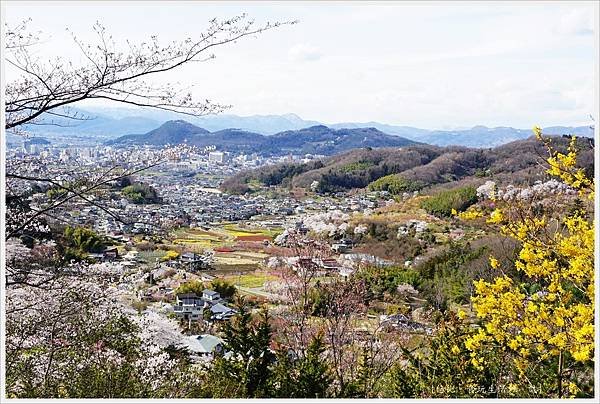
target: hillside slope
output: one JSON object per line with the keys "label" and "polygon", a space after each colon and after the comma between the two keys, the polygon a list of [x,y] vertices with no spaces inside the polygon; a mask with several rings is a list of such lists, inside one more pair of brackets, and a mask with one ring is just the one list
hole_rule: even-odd
{"label": "hillside slope", "polygon": [[[455,146],[443,147],[427,145],[414,145],[401,148],[357,149],[305,164],[297,164],[289,163],[265,167],[241,173],[225,181],[222,186],[223,191],[234,193],[248,192],[247,184],[251,181],[257,181],[267,186],[282,185],[309,189],[313,185],[318,184],[317,190],[321,192],[335,192],[367,187],[378,179],[389,176],[388,180],[402,183],[405,190],[410,191],[430,186],[458,181],[471,181],[479,184],[491,178],[500,183],[511,183],[515,185],[532,182],[547,177],[541,163],[546,155],[545,147],[532,136],[530,139],[515,141],[495,148],[480,149]],[[592,173],[593,169],[593,140],[586,138],[578,138],[578,144],[580,151],[580,164]],[[564,137],[551,137],[558,150],[565,150],[569,139]]]}

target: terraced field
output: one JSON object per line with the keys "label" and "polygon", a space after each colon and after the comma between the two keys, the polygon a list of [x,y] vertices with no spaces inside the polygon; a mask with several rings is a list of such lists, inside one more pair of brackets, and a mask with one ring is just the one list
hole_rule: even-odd
{"label": "terraced field", "polygon": [[246,251],[237,244],[241,242],[248,242],[261,249],[263,241],[271,241],[282,229],[254,228],[243,228],[236,224],[230,223],[207,230],[192,228],[182,228],[175,231],[171,234],[172,244],[181,246],[186,250],[201,253],[208,249],[215,250],[214,268],[218,271],[255,271],[269,255],[260,252],[252,251]]}
{"label": "terraced field", "polygon": [[251,237],[256,236],[265,236],[270,238],[274,237],[282,231],[282,229],[256,228],[249,229],[247,228],[241,228],[235,224],[227,224],[223,226],[223,230],[229,235],[235,238]]}
{"label": "terraced field", "polygon": [[178,244],[195,251],[226,246],[231,246],[237,241],[242,241],[259,242],[272,240],[276,235],[280,233],[281,229],[254,229],[241,228],[234,224],[226,224],[221,227],[214,228],[209,231],[201,229],[182,228],[172,232],[173,244]]}
{"label": "terraced field", "polygon": [[235,276],[234,275],[223,278],[234,284],[243,288],[262,288],[265,282],[280,279],[273,275],[264,272],[260,272],[256,271],[256,272]]}

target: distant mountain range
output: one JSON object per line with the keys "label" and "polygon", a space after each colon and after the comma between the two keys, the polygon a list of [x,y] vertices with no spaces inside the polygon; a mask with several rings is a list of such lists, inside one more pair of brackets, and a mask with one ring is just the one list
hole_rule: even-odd
{"label": "distant mountain range", "polygon": [[[510,127],[497,127],[491,128],[479,125],[468,129],[452,130],[428,130],[404,126],[396,126],[372,122],[364,123],[346,123],[330,125],[331,127],[336,128],[343,127],[350,128],[370,126],[389,134],[403,136],[409,139],[428,144],[442,146],[447,146],[452,145],[485,148],[493,147],[509,143],[513,141],[525,139],[532,136],[532,129],[517,129]],[[588,126],[571,127],[559,126],[543,128],[543,132],[548,135],[574,135],[590,137],[594,137],[594,130]]]}
{"label": "distant mountain range", "polygon": [[84,134],[97,137],[116,137],[128,134],[147,132],[170,120],[185,120],[212,132],[232,128],[237,128],[247,131],[270,135],[284,131],[300,129],[322,124],[316,121],[304,120],[295,114],[242,116],[223,114],[198,117],[184,115],[166,111],[147,109],[113,108],[92,108],[86,109],[70,108],[69,114],[76,113],[79,117],[90,118],[85,120],[75,121],[55,116],[47,115],[44,120],[61,126],[53,126],[49,125],[39,126],[30,125],[26,129],[33,133],[62,133]]}
{"label": "distant mountain range", "polygon": [[289,130],[268,136],[239,129],[226,129],[212,132],[183,120],[167,121],[159,127],[144,134],[132,135],[126,135],[105,143],[111,145],[151,145],[160,146],[170,144],[187,144],[201,147],[214,145],[221,150],[251,153],[259,153],[264,155],[309,154],[331,155],[344,151],[357,148],[399,147],[416,144],[417,142],[398,136],[386,134],[374,128],[333,129],[322,125],[317,125],[297,130]]}
{"label": "distant mountain range", "polygon": [[[71,109],[82,116],[94,118],[86,121],[70,121],[50,116],[46,119],[54,121],[62,126],[31,126],[27,128],[34,135],[43,136],[49,134],[73,135],[95,137],[103,140],[116,138],[125,135],[147,133],[167,121],[180,120],[182,115],[166,111],[147,109],[113,108],[101,108],[95,107],[87,109]],[[326,125],[332,129],[350,129],[373,128],[385,134],[403,137],[414,141],[442,146],[455,145],[474,147],[493,147],[513,141],[527,138],[532,134],[531,129],[517,129],[510,127],[500,127],[490,128],[483,126],[475,126],[469,129],[451,130],[430,130],[411,127],[390,125],[377,122],[347,122]],[[184,117],[189,123],[213,133],[221,131],[234,131],[239,134],[252,134],[271,135],[323,125],[318,121],[305,120],[294,114],[240,116],[223,114],[203,117]],[[573,127],[556,126],[543,129],[545,133],[557,135],[570,134],[593,137],[593,129],[587,126]]]}

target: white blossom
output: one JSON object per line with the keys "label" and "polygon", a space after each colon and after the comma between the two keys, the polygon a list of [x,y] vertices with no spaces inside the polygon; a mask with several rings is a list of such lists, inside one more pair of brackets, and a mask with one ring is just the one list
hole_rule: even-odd
{"label": "white blossom", "polygon": [[354,229],[354,234],[358,235],[360,234],[364,234],[367,232],[368,228],[365,224],[358,224]]}
{"label": "white blossom", "polygon": [[496,190],[496,183],[493,181],[488,180],[482,185],[477,188],[476,191],[478,197],[484,199],[489,199],[494,197]]}

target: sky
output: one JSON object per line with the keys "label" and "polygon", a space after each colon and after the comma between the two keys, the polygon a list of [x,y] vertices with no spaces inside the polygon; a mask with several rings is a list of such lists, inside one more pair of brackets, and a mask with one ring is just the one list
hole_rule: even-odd
{"label": "sky", "polygon": [[590,114],[596,112],[595,19],[599,8],[595,2],[423,2],[419,3],[397,2],[220,2],[43,2],[3,1],[3,17],[9,27],[29,17],[32,30],[43,32],[45,40],[36,51],[41,57],[60,56],[79,62],[81,58],[65,27],[84,40],[95,41],[91,25],[100,21],[119,43],[143,41],[153,35],[166,42],[199,35],[213,18],[227,18],[245,12],[257,22],[299,20],[298,24],[281,27],[215,50],[215,60],[189,66],[157,78],[191,88],[195,96],[234,106],[227,112],[239,115],[295,113],[303,118],[327,123],[372,121],[431,129],[463,128],[478,125],[530,128],[534,125],[549,126],[556,125],[575,126],[591,124]]}

